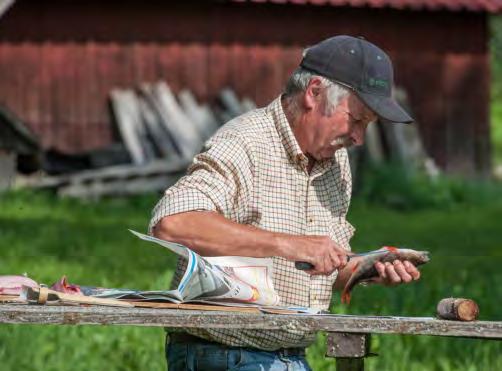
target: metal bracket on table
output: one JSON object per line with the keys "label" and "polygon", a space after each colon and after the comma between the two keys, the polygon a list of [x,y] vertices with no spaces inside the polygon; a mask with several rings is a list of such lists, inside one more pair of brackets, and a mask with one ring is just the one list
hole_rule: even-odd
{"label": "metal bracket on table", "polygon": [[370,348],[371,334],[369,334],[327,332],[327,348],[326,357],[335,357],[336,359],[337,370],[342,371],[360,371],[364,370],[364,358],[368,356],[375,355],[370,353]]}

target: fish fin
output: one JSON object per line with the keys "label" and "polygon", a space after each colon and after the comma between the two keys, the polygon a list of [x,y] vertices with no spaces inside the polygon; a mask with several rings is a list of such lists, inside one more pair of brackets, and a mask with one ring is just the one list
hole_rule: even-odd
{"label": "fish fin", "polygon": [[351,272],[354,273],[356,271],[360,264],[360,262],[358,262],[352,267]]}
{"label": "fish fin", "polygon": [[384,250],[385,249],[391,252],[395,252],[394,253],[398,251],[398,248],[391,246],[384,246]]}
{"label": "fish fin", "polygon": [[351,296],[350,292],[344,290],[342,293],[341,300],[342,303],[346,304],[350,304]]}

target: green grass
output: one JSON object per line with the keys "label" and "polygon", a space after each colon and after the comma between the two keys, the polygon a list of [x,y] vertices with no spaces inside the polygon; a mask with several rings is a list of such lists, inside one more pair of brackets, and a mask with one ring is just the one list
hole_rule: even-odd
{"label": "green grass", "polygon": [[502,97],[500,101],[493,101],[491,105],[491,137],[494,165],[502,165]]}
{"label": "green grass", "polygon": [[[125,200],[108,200],[92,203],[56,199],[46,195],[18,192],[0,196],[0,274],[18,274],[26,272],[37,281],[50,284],[65,273],[73,283],[147,289],[167,288],[174,266],[173,256],[162,249],[140,241],[127,232],[127,227],[144,231],[156,197],[144,197]],[[351,306],[340,305],[338,293],[334,296],[332,310],[336,313],[371,314],[410,316],[432,316],[437,302],[442,298],[452,296],[472,298],[480,304],[481,319],[502,320],[500,305],[502,297],[502,260],[500,218],[502,214],[502,197],[493,196],[489,202],[462,201],[434,207],[423,207],[413,212],[392,210],[385,206],[355,199],[350,214],[350,220],[359,229],[352,243],[354,250],[364,251],[386,244],[431,250],[433,261],[422,269],[423,279],[416,283],[398,288],[360,287],[355,289]],[[1,370],[165,370],[163,351],[163,329],[125,327],[1,325],[0,330],[0,350]],[[502,370],[502,342],[478,340],[388,335],[374,337],[374,350],[381,355],[367,360],[368,370]],[[323,358],[323,335],[319,335],[320,340],[308,350],[308,357],[315,370],[334,370],[334,361]]]}

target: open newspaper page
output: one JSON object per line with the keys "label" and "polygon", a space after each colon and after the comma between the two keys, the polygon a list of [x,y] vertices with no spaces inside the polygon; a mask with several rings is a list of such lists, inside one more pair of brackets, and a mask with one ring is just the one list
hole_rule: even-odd
{"label": "open newspaper page", "polygon": [[185,246],[142,234],[134,231],[130,231],[143,240],[157,243],[165,247],[183,257],[188,259],[186,270],[175,293],[183,302],[192,301],[231,302],[245,303],[268,306],[275,306],[279,304],[279,297],[273,288],[272,279],[272,263],[270,259],[264,259],[241,257],[202,257]]}
{"label": "open newspaper page", "polygon": [[130,230],[136,236],[146,241],[153,242],[166,248],[187,260],[187,267],[177,289],[161,291],[145,291],[118,289],[84,288],[88,295],[99,297],[125,299],[167,301],[178,303],[191,301],[219,303],[228,303],[245,305],[276,306],[280,304],[280,299],[274,289],[272,281],[272,259],[267,259],[243,257],[202,257],[183,245],[163,240]]}

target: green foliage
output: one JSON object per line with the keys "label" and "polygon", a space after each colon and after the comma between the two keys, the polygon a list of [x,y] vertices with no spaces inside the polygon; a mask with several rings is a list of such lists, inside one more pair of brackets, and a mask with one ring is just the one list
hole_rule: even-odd
{"label": "green foliage", "polygon": [[492,121],[491,130],[491,136],[493,155],[495,165],[502,165],[502,93],[500,99],[497,101],[492,101],[491,108],[491,123]]}
{"label": "green foliage", "polygon": [[500,185],[493,183],[477,181],[468,181],[440,176],[432,181],[422,173],[412,175],[408,173],[400,166],[396,164],[368,168],[361,176],[362,180],[356,195],[369,203],[386,206],[397,210],[410,211],[431,207],[447,209],[459,204],[472,203],[482,204],[502,198],[502,194],[499,190]]}
{"label": "green foliage", "polygon": [[[436,303],[446,296],[462,296],[472,298],[480,304],[482,320],[500,320],[500,303],[502,296],[502,282],[500,239],[501,198],[494,196],[491,202],[477,203],[461,191],[452,198],[462,201],[449,203],[447,207],[437,207],[435,203],[423,204],[413,212],[396,210],[360,197],[354,200],[349,219],[359,230],[352,242],[354,251],[366,251],[386,244],[431,250],[433,260],[422,269],[422,281],[401,287],[387,288],[376,286],[355,288],[351,306],[341,306],[338,293],[334,295],[332,309],[333,313],[416,316],[433,316]],[[150,289],[166,288],[175,265],[172,254],[138,240],[127,232],[127,228],[145,230],[156,196],[102,201],[89,203],[66,199],[60,200],[48,195],[16,192],[0,196],[0,274],[18,274],[26,272],[37,281],[50,284],[65,273],[71,283]],[[2,370],[165,370],[163,347],[164,338],[163,329],[131,327],[1,325],[0,330],[0,356]],[[368,370],[502,370],[502,347],[500,342],[462,339],[386,335],[374,337],[374,349],[380,356],[367,360]],[[315,370],[334,370],[334,361],[324,358],[323,334],[319,334],[319,341],[308,350],[308,357]]]}

